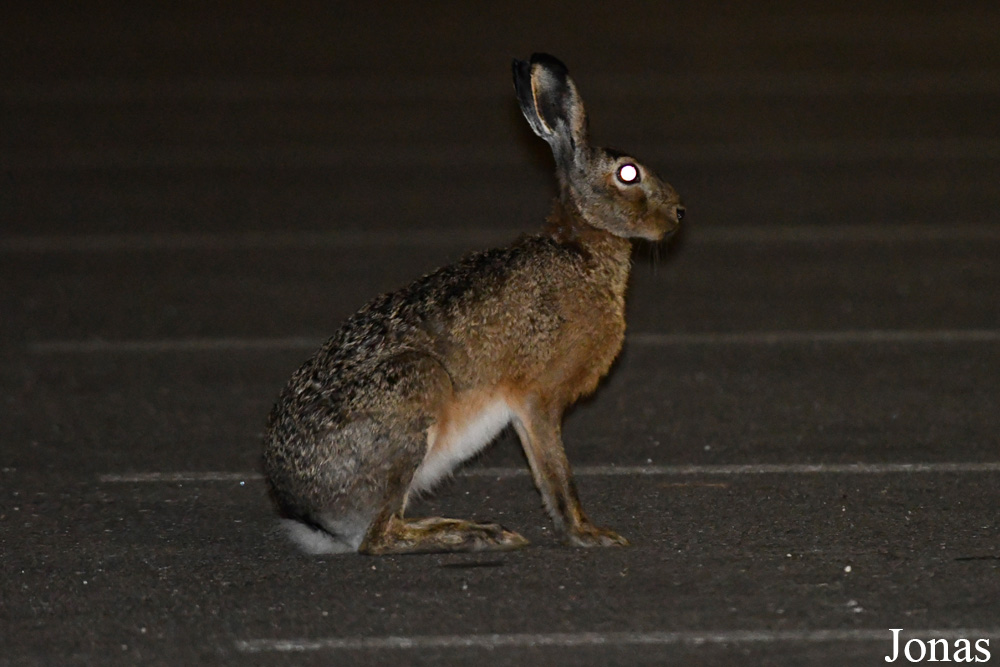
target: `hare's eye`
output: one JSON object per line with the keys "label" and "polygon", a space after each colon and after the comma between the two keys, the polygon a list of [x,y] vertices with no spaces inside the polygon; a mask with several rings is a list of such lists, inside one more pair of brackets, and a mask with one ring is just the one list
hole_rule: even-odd
{"label": "hare's eye", "polygon": [[617,171],[617,177],[619,181],[625,184],[634,184],[639,182],[640,178],[640,173],[636,165],[631,163],[627,163],[620,166]]}

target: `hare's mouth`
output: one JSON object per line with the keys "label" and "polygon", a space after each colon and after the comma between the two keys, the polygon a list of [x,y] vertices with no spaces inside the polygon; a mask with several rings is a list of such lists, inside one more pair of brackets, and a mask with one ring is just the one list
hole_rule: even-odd
{"label": "hare's mouth", "polygon": [[675,225],[663,231],[658,238],[653,239],[658,242],[667,241],[675,235],[679,229],[679,225]]}
{"label": "hare's mouth", "polygon": [[677,224],[670,226],[652,226],[643,232],[633,235],[637,238],[656,243],[667,240],[673,236],[678,231],[679,227]]}
{"label": "hare's mouth", "polygon": [[679,206],[660,212],[649,220],[648,229],[649,234],[643,236],[649,240],[656,241],[662,241],[668,239],[676,233],[684,216],[684,208]]}

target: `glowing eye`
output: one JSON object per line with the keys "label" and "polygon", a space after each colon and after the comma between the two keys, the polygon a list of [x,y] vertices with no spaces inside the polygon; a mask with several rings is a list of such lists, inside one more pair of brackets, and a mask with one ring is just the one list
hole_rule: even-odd
{"label": "glowing eye", "polygon": [[627,163],[618,168],[617,177],[622,183],[629,184],[638,183],[640,176],[639,171],[635,164]]}

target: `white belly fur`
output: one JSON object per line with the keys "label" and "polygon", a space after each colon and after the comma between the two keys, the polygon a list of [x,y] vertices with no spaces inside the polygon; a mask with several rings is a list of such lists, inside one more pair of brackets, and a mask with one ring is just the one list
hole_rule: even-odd
{"label": "white belly fur", "polygon": [[410,492],[419,492],[428,490],[454,470],[459,464],[475,455],[494,439],[497,435],[512,420],[512,412],[506,401],[499,397],[485,400],[472,398],[456,404],[442,420],[428,429],[428,449],[424,460],[416,472],[410,486]]}

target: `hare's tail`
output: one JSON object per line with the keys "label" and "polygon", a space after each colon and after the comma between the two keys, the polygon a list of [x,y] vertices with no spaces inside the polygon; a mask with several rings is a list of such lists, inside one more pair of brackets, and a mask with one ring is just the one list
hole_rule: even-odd
{"label": "hare's tail", "polygon": [[306,553],[312,555],[331,554],[356,552],[360,543],[363,533],[342,537],[317,526],[313,526],[294,519],[281,519],[281,526],[290,538]]}

